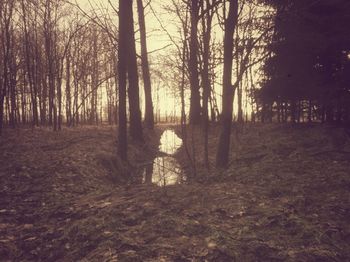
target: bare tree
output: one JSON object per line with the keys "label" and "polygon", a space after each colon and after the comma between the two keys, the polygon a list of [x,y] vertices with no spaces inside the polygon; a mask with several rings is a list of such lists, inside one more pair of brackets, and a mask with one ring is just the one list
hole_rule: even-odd
{"label": "bare tree", "polygon": [[218,148],[216,158],[216,167],[223,167],[227,166],[229,157],[230,141],[232,120],[233,102],[236,87],[232,83],[232,74],[233,52],[233,46],[234,44],[233,39],[235,28],[236,30],[238,15],[238,0],[229,0],[229,10],[227,18],[225,18],[224,47],[224,58],[223,81],[222,111],[221,118],[221,131],[219,139]]}
{"label": "bare tree", "polygon": [[132,5],[132,1],[119,0],[119,31],[118,54],[118,75],[119,79],[118,83],[119,101],[119,111],[118,140],[118,151],[119,155],[122,160],[127,160],[127,125],[126,102],[126,95],[127,73],[127,63],[128,55],[127,57],[128,47],[128,36],[127,17],[129,14],[127,13],[128,5]]}
{"label": "bare tree", "polygon": [[4,110],[4,101],[8,91],[10,83],[9,74],[10,76],[11,67],[10,62],[11,60],[10,55],[11,57],[12,38],[11,33],[12,19],[14,7],[14,1],[2,1],[0,4],[0,33],[1,39],[4,39],[0,45],[1,49],[0,51],[1,53],[0,70],[1,68],[0,81],[0,136],[3,128]]}
{"label": "bare tree", "polygon": [[147,43],[146,28],[145,21],[144,8],[142,0],[137,0],[138,19],[139,23],[140,30],[141,50],[142,71],[143,77],[144,88],[145,98],[145,118],[144,120],[146,127],[153,129],[154,125],[154,117],[152,97],[152,91],[150,74],[148,58],[147,49]]}
{"label": "bare tree", "polygon": [[133,16],[132,1],[128,2],[125,9],[126,15],[126,21],[125,26],[127,29],[127,35],[126,35],[128,47],[126,51],[127,57],[128,88],[128,95],[130,118],[130,134],[133,139],[142,143],[143,139],[143,135],[141,117],[140,103],[139,98],[139,81],[137,63],[136,48],[135,44],[134,23]]}
{"label": "bare tree", "polygon": [[190,108],[189,119],[191,124],[199,124],[201,118],[200,93],[199,91],[200,87],[199,83],[198,60],[198,28],[199,16],[200,2],[203,0],[190,0],[190,14],[191,28],[190,32],[189,55],[189,67],[191,90],[190,104]]}
{"label": "bare tree", "polygon": [[204,153],[203,157],[205,166],[209,169],[208,144],[209,118],[208,107],[209,99],[211,91],[211,81],[209,73],[210,69],[209,67],[210,59],[210,47],[212,24],[213,16],[215,12],[213,5],[216,1],[206,0],[202,2],[202,16],[201,20],[202,28],[202,71],[201,69],[203,91],[202,106],[202,119],[204,147]]}

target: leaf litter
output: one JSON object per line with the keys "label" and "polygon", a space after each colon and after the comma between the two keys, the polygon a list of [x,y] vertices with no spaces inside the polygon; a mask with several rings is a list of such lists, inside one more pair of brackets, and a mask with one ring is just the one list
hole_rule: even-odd
{"label": "leaf litter", "polygon": [[[160,129],[147,134],[146,145],[130,144],[130,165],[126,167],[116,158],[116,129],[109,127],[89,127],[66,129],[59,133],[44,129],[23,129],[13,133],[8,131],[0,141],[0,178],[0,256],[3,260],[52,261],[58,260],[79,261],[235,261],[345,261],[350,259],[350,230],[348,220],[350,213],[349,197],[350,179],[349,151],[349,141],[345,139],[343,144],[338,143],[343,130],[316,125],[312,126],[280,126],[267,124],[259,126],[246,126],[234,129],[232,159],[229,169],[224,171],[211,168],[209,173],[199,164],[197,179],[184,184],[161,188],[154,185],[142,185],[133,164],[152,161],[159,143]],[[210,161],[214,163],[217,139],[219,130],[213,126],[210,135]],[[198,161],[201,162],[201,134],[197,130],[195,143]],[[181,150],[175,155],[184,168],[188,167],[185,153]],[[126,177],[134,175],[134,182],[130,183]]]}

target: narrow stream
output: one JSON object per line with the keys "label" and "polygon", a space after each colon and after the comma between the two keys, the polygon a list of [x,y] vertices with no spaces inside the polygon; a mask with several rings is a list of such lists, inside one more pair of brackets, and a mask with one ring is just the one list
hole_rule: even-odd
{"label": "narrow stream", "polygon": [[179,184],[185,181],[185,177],[179,164],[176,159],[172,156],[182,145],[182,141],[176,134],[173,130],[168,129],[164,131],[161,137],[160,142],[159,151],[164,156],[159,156],[154,159],[152,164],[146,166],[143,172],[143,183],[149,184],[153,183],[159,186],[165,186],[170,185]]}

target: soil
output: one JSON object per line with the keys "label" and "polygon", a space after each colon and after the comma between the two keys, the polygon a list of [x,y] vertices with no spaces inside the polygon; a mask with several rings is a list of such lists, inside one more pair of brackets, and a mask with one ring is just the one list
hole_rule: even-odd
{"label": "soil", "polygon": [[[145,145],[129,144],[130,164],[124,165],[116,156],[116,127],[84,127],[53,132],[47,129],[27,129],[7,130],[0,140],[0,261],[271,261],[350,261],[350,176],[350,142],[344,130],[318,125],[263,125],[255,124],[233,129],[231,166],[226,170],[216,170],[212,165],[209,172],[198,163],[195,177],[186,154],[183,148],[175,155],[190,177],[196,178],[185,184],[162,187],[140,184],[142,167],[156,155],[161,131],[166,127],[159,127],[153,132],[146,132]],[[189,143],[190,151],[194,147],[197,160],[201,164],[202,143],[200,130],[193,130],[194,141]],[[213,126],[210,131],[209,153],[211,164],[215,163],[215,151],[219,130]]]}

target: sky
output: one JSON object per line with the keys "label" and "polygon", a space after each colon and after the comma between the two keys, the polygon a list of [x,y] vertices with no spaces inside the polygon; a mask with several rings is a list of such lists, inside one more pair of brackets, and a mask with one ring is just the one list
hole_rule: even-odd
{"label": "sky", "polygon": [[[169,38],[165,32],[160,29],[160,25],[158,20],[153,14],[150,8],[148,6],[145,13],[147,36],[148,51],[150,52],[161,49],[166,46],[170,44]],[[103,10],[99,13],[108,13],[113,15],[117,24],[117,17],[114,10],[117,9],[117,4],[118,0],[70,0],[71,2],[76,3],[80,7],[87,12],[91,13],[91,10]],[[162,6],[164,3],[164,1],[158,0],[152,0],[151,5],[153,9],[156,13],[158,18],[169,33],[174,34],[176,33],[176,28],[174,25],[175,19],[162,10]],[[136,0],[134,2],[134,21],[137,22]]]}
{"label": "sky", "polygon": [[[151,0],[151,5],[152,9],[148,6],[145,11],[145,15],[147,35],[147,40],[148,50],[150,53],[149,57],[151,70],[152,72],[152,67],[159,69],[156,64],[158,63],[160,59],[165,59],[168,52],[175,49],[175,47],[169,37],[167,31],[170,35],[175,36],[175,40],[179,37],[178,26],[179,22],[175,15],[170,15],[163,6],[171,4],[170,0],[166,1],[158,0]],[[161,114],[174,114],[174,110],[178,116],[180,113],[180,102],[179,98],[174,98],[174,91],[167,88],[168,83],[163,83],[158,81],[153,83],[153,97],[155,112],[159,107],[161,110]],[[93,10],[102,14],[110,14],[113,20],[115,19],[117,25],[118,18],[115,11],[118,1],[119,0],[69,0],[75,3],[87,13],[91,13]],[[214,87],[216,95],[218,93],[218,105],[220,110],[221,105],[220,96],[222,89],[221,85],[217,83]],[[218,28],[213,34],[219,41],[223,36],[222,30]],[[138,21],[136,6],[136,1],[134,0],[134,22]],[[219,68],[217,81],[221,83],[221,73]],[[144,107],[143,103],[144,99],[143,92],[141,92],[141,105]],[[138,54],[140,52],[140,45],[139,42],[136,46]],[[136,37],[138,42],[139,34],[137,32]],[[237,112],[237,105],[236,103],[234,111]],[[186,102],[190,101],[187,97]],[[116,3],[113,7],[110,5]],[[188,102],[186,107],[188,111]],[[161,28],[165,28],[166,32]],[[154,92],[157,88],[157,93]]]}
{"label": "sky", "polygon": [[[151,3],[153,11],[148,6],[145,11],[146,28],[147,34],[147,45],[149,54],[150,66],[152,72],[152,66],[156,67],[160,59],[170,51],[174,47],[167,34],[164,30],[160,29],[163,27],[172,35],[177,35],[176,23],[175,19],[162,10],[162,5],[164,5],[164,1],[158,0],[152,0]],[[174,90],[169,90],[167,84],[156,81],[152,81],[153,87],[153,99],[155,112],[156,114],[159,108],[160,115],[180,115],[179,97],[174,97]],[[118,0],[69,0],[77,5],[87,13],[91,14],[94,12],[99,12],[102,14],[110,13],[113,20],[114,18],[117,23],[118,18],[115,14],[115,10],[117,6]],[[142,87],[140,85],[140,99],[142,108],[144,108],[144,97]],[[134,0],[134,22],[138,21],[136,6],[136,1]],[[140,53],[139,34],[136,34],[136,39],[138,43],[136,44],[137,52]],[[111,5],[114,1],[116,4],[113,8]],[[139,84],[143,84],[141,80]],[[157,17],[153,14],[156,13]]]}

